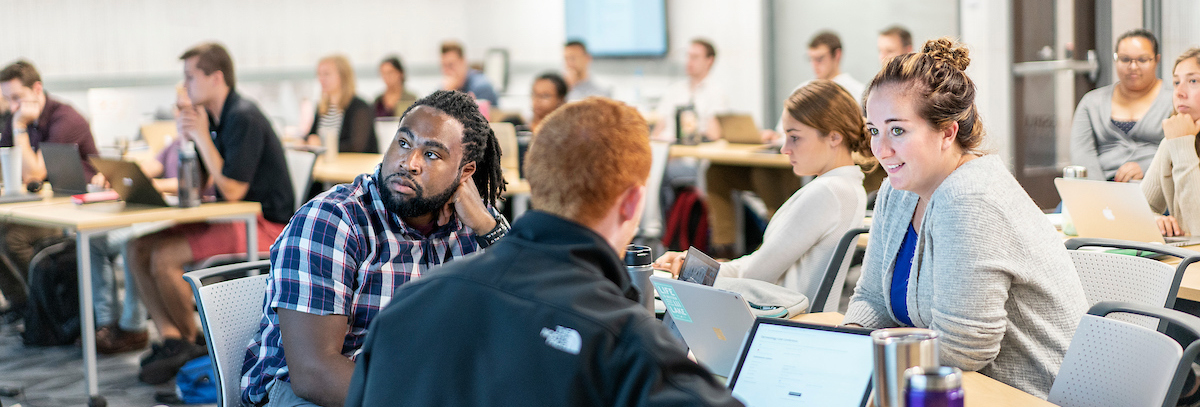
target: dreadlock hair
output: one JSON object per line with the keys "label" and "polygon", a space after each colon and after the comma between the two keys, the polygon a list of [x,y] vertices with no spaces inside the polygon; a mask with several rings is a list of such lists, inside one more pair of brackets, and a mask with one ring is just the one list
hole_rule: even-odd
{"label": "dreadlock hair", "polygon": [[476,170],[472,177],[486,205],[494,206],[505,190],[505,185],[500,158],[501,152],[498,141],[487,120],[480,112],[478,106],[470,96],[462,92],[439,90],[417,101],[406,109],[401,119],[417,106],[429,106],[450,116],[463,125],[464,131],[462,142],[464,147],[463,158],[459,168],[470,162],[476,162]]}

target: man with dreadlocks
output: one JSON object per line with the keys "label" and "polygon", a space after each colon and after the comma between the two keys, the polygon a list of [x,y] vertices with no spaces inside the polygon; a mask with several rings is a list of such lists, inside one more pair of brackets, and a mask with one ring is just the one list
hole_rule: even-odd
{"label": "man with dreadlocks", "polygon": [[339,185],[309,201],[295,214],[271,249],[271,269],[259,332],[246,351],[241,382],[243,401],[253,405],[342,405],[360,349],[374,316],[393,299],[393,292],[407,282],[420,278],[431,268],[475,252],[494,243],[509,230],[507,221],[491,208],[504,190],[498,143],[486,120],[468,95],[454,91],[439,91],[415,102],[402,116],[398,130],[375,173],[359,175],[353,183]]}

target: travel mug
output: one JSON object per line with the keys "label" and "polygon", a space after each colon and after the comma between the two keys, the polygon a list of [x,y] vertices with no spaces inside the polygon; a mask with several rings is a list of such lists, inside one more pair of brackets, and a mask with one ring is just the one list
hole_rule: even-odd
{"label": "travel mug", "polygon": [[654,290],[649,279],[653,272],[651,265],[653,260],[652,252],[650,248],[646,246],[636,245],[627,245],[627,250],[625,254],[625,261],[632,284],[639,290],[639,303],[642,305],[653,315],[654,309]]}
{"label": "travel mug", "polygon": [[962,388],[962,373],[958,368],[942,366],[944,367],[932,368],[914,367],[905,371],[907,387],[905,399],[907,407],[964,407],[964,392]]}
{"label": "travel mug", "polygon": [[889,328],[872,331],[874,354],[874,398],[876,407],[904,407],[905,370],[913,367],[936,368],[940,365],[938,357],[939,348],[938,343],[939,334],[935,331],[921,328]]}

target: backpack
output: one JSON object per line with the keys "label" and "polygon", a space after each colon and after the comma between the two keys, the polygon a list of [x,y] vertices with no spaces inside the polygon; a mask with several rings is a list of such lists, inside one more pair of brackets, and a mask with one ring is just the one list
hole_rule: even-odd
{"label": "backpack", "polygon": [[53,236],[41,239],[34,244],[35,254],[30,262],[29,279],[29,294],[24,318],[25,329],[22,335],[25,346],[58,346],[72,344],[80,337],[80,312],[78,278],[76,258],[75,241],[73,236]]}
{"label": "backpack", "polygon": [[182,366],[176,376],[176,394],[184,404],[218,403],[218,394],[216,383],[216,376],[211,356],[205,355],[192,360]]}
{"label": "backpack", "polygon": [[702,251],[707,251],[708,238],[707,207],[703,197],[695,187],[688,186],[680,189],[676,195],[675,202],[670,206],[664,238],[664,246],[670,251],[686,251],[691,245]]}

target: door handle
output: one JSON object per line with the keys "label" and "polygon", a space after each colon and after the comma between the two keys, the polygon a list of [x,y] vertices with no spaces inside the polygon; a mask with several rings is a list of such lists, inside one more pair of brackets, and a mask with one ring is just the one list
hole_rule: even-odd
{"label": "door handle", "polygon": [[1093,82],[1097,80],[1099,73],[1099,64],[1097,60],[1097,56],[1095,50],[1088,50],[1084,61],[1069,59],[1038,61],[1015,63],[1012,69],[1014,75],[1018,77],[1028,76],[1047,75],[1056,73],[1062,71],[1070,71],[1079,74],[1086,74],[1088,79]]}

